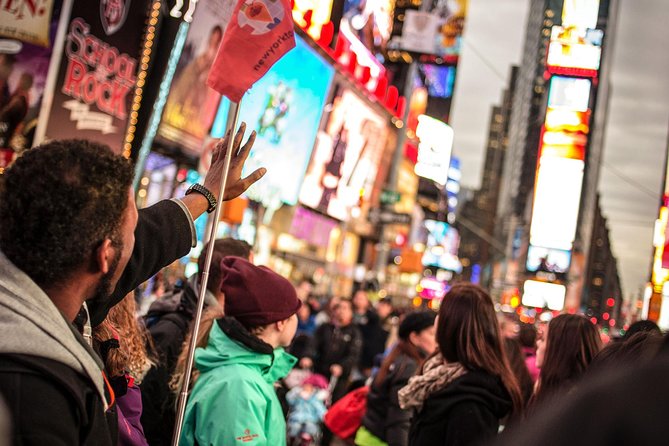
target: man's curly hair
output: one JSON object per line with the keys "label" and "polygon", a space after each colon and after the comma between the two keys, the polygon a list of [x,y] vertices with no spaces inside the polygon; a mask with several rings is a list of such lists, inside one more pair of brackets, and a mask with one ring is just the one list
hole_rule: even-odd
{"label": "man's curly hair", "polygon": [[133,174],[131,163],[122,157],[113,153],[108,146],[84,140],[57,140],[26,151],[0,178],[0,250],[18,267],[42,287],[60,283],[69,278],[76,268],[89,261],[94,252],[106,238],[110,238],[116,247],[120,245],[120,229],[124,211],[128,203],[128,193]]}

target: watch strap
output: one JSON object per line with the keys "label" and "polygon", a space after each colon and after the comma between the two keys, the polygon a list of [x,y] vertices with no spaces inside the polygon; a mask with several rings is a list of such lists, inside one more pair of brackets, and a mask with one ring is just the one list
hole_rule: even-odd
{"label": "watch strap", "polygon": [[185,195],[189,195],[191,193],[196,192],[204,196],[208,200],[209,204],[207,211],[209,214],[215,210],[217,203],[216,197],[205,187],[201,184],[195,183],[188,188]]}

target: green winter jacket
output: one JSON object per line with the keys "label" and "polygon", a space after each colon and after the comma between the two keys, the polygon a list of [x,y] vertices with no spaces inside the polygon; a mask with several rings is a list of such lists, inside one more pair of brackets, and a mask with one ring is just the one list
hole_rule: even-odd
{"label": "green winter jacket", "polygon": [[278,446],[286,444],[286,434],[285,419],[274,388],[274,383],[287,375],[297,359],[280,348],[272,350],[271,346],[250,335],[233,318],[222,318],[213,325],[207,347],[196,349],[195,364],[200,374],[189,397],[179,446],[240,445],[263,445]]}

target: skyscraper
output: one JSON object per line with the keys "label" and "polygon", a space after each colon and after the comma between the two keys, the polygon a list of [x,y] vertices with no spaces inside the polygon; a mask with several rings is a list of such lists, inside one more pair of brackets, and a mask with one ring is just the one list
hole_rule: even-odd
{"label": "skyscraper", "polygon": [[[497,293],[514,286],[522,289],[523,282],[530,280],[534,292],[524,303],[530,306],[547,306],[552,309],[576,310],[580,307],[584,279],[587,275],[589,252],[597,210],[596,197],[608,97],[609,54],[616,21],[617,0],[544,0],[531,2],[522,62],[518,75],[518,82],[513,101],[509,132],[509,140],[498,204],[497,235],[507,247],[495,272],[494,283]],[[553,297],[550,303],[542,299],[549,294]]]}

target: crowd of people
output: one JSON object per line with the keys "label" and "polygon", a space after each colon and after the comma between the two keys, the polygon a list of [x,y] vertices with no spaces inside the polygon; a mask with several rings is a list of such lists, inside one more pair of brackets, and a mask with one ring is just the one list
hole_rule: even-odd
{"label": "crowd of people", "polygon": [[[562,314],[535,328],[496,311],[489,293],[470,283],[453,283],[437,311],[394,308],[391,298],[372,302],[365,288],[350,295],[317,299],[308,280],[295,285],[272,270],[254,264],[251,245],[229,238],[214,241],[193,367],[188,367],[188,350],[203,278],[204,258],[200,259],[199,272],[151,304],[145,315],[138,317],[135,289],[162,268],[186,254],[196,242],[193,219],[217,205],[208,194],[192,193],[138,211],[134,201],[131,164],[105,147],[88,141],[53,141],[27,151],[0,178],[0,432],[0,444],[35,445],[168,445],[177,431],[176,400],[186,381],[190,383],[178,445],[211,445],[354,444],[362,446],[393,445],[654,444],[666,436],[661,413],[669,389],[664,383],[669,364],[664,339],[657,326],[646,321],[632,326],[624,338],[604,346],[597,328],[583,315]],[[253,133],[243,145],[243,128],[234,136],[234,154],[226,191],[218,190],[227,137],[218,146],[203,185],[215,199],[228,200],[238,196],[265,173],[260,169],[242,180],[241,169],[253,143]]]}

